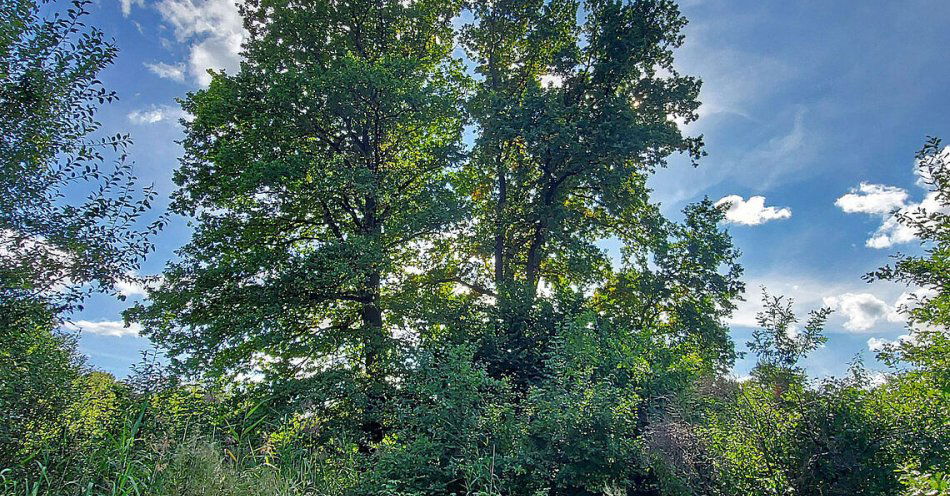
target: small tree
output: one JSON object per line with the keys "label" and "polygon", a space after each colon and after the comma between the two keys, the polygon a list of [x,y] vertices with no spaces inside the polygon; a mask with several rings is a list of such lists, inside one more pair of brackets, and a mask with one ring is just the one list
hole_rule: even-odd
{"label": "small tree", "polygon": [[827,341],[822,332],[826,321],[832,310],[826,307],[810,311],[808,319],[803,328],[797,328],[798,319],[792,310],[793,299],[771,295],[763,288],[763,310],[756,314],[758,328],[754,330],[752,340],[747,343],[748,348],[757,356],[757,362],[752,372],[753,376],[765,383],[772,383],[778,388],[784,389],[792,382],[798,381],[804,376],[801,368],[796,366],[798,361]]}

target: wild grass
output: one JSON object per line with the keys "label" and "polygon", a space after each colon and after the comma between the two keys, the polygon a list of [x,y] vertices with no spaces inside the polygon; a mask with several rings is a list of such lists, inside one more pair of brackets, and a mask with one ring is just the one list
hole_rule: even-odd
{"label": "wild grass", "polygon": [[118,429],[93,442],[87,439],[64,439],[57,448],[24,458],[17,466],[0,469],[0,496],[297,496],[342,494],[353,471],[346,464],[312,458],[302,451],[279,459],[253,442],[262,421],[254,415],[258,407],[252,408],[219,430],[198,434],[199,429],[181,429],[181,436],[173,439],[149,425],[152,414],[146,402],[129,409]]}

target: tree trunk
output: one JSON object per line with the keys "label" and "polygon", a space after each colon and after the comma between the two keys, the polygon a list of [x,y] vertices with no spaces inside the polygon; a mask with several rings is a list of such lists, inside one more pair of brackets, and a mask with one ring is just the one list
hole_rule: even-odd
{"label": "tree trunk", "polygon": [[496,292],[499,292],[505,276],[505,245],[506,229],[504,217],[507,199],[507,180],[505,172],[504,165],[501,155],[501,151],[499,151],[498,163],[496,168],[498,191],[498,198],[495,209],[496,219],[496,226],[494,250],[494,275]]}
{"label": "tree trunk", "polygon": [[[378,264],[370,269],[366,276],[363,289],[366,296],[360,310],[362,330],[364,368],[366,376],[366,409],[362,429],[367,436],[369,442],[360,446],[361,451],[367,452],[372,449],[372,445],[380,442],[385,435],[382,417],[386,399],[385,382],[386,375],[385,358],[387,343],[384,328],[383,316],[380,299],[382,278]],[[364,234],[375,241],[379,241],[380,229],[377,217],[377,203],[375,197],[368,197],[366,201],[364,212]]]}

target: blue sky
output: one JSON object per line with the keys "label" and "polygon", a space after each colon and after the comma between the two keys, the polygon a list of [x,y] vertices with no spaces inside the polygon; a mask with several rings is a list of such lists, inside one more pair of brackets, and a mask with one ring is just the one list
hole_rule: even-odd
{"label": "blue sky", "polygon": [[[676,62],[680,71],[703,78],[701,118],[687,129],[705,135],[708,155],[695,170],[679,157],[649,181],[666,214],[676,218],[685,204],[707,197],[734,201],[728,226],[742,252],[749,294],[732,321],[734,338],[741,346],[748,338],[759,299],[759,286],[794,298],[801,312],[826,304],[836,309],[827,329],[828,343],[804,362],[813,376],[843,375],[851,358],[860,354],[870,368],[880,368],[868,346],[908,333],[894,307],[910,288],[884,283],[865,284],[861,275],[888,262],[890,254],[920,250],[910,235],[888,224],[889,210],[924,203],[926,192],[915,183],[913,155],[928,134],[950,138],[950,2],[943,0],[868,1],[690,0],[680,4],[690,23]],[[98,114],[107,131],[129,130],[136,142],[131,151],[140,179],[159,188],[162,209],[174,187],[171,178],[180,154],[177,98],[206,84],[206,67],[235,70],[243,32],[232,0],[96,0],[91,22],[116,39],[121,51],[117,63],[103,74],[103,81],[122,98]],[[73,320],[82,331],[80,347],[96,367],[124,376],[149,343],[116,323],[127,303],[96,295]],[[156,274],[190,235],[186,219],[176,218],[158,240],[158,251],[143,265],[142,274]],[[750,359],[737,363],[736,375],[748,373]],[[130,302],[142,296],[129,287]]]}

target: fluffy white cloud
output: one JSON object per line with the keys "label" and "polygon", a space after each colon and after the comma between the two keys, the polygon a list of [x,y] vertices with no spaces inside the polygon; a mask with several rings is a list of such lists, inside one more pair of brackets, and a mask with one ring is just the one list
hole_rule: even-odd
{"label": "fluffy white cloud", "polygon": [[120,321],[95,321],[80,320],[75,322],[66,323],[64,327],[70,330],[89,333],[99,335],[120,337],[125,336],[138,336],[142,330],[141,325],[133,323],[129,327]]}
{"label": "fluffy white cloud", "polygon": [[870,293],[845,293],[840,295],[827,297],[823,299],[824,304],[839,312],[847,319],[844,324],[844,328],[858,333],[870,330],[879,322],[883,321],[890,322],[900,322],[904,319],[896,310],[896,306],[890,305]]}
{"label": "fluffy white cloud", "polygon": [[146,296],[146,290],[145,286],[137,282],[125,281],[120,281],[116,284],[116,288],[120,294],[127,297],[142,296]]}
{"label": "fluffy white cloud", "polygon": [[142,276],[134,271],[126,273],[125,278],[116,282],[116,289],[118,293],[128,298],[140,296],[147,296],[147,292],[151,289],[161,286],[164,281],[164,277],[160,275],[158,276]]}
{"label": "fluffy white cloud", "polygon": [[169,105],[153,105],[145,109],[137,110],[130,112],[127,116],[130,122],[134,124],[141,125],[153,124],[165,121],[176,123],[182,118],[188,119],[190,116],[180,109]]}
{"label": "fluffy white cloud", "polygon": [[239,52],[246,35],[238,8],[233,0],[161,0],[158,5],[158,9],[164,19],[172,25],[177,41],[190,44],[190,52],[188,60],[188,72],[198,84],[205,86],[210,83],[210,77],[207,73],[208,68],[233,72],[239,68],[240,60]]}
{"label": "fluffy white cloud", "polygon": [[120,280],[116,282],[116,290],[122,295],[128,298],[138,296],[147,296],[147,287],[143,284],[135,273],[129,273],[126,279]]}
{"label": "fluffy white cloud", "polygon": [[[915,231],[911,228],[898,222],[897,217],[892,215],[884,218],[881,225],[875,232],[866,242],[866,246],[873,248],[888,248],[896,244],[908,243],[917,239]],[[921,209],[927,212],[947,211],[941,205],[937,197],[937,193],[931,191],[921,203],[912,203],[902,208],[899,212],[904,214],[916,212]]]}
{"label": "fluffy white cloud", "polygon": [[883,215],[905,206],[909,195],[906,190],[896,187],[863,182],[856,188],[852,188],[850,192],[837,199],[835,205],[847,213],[862,213]]}
{"label": "fluffy white cloud", "polygon": [[144,7],[144,0],[120,0],[120,5],[122,13],[124,17],[128,17],[130,15],[133,4],[139,7]]}
{"label": "fluffy white cloud", "polygon": [[874,337],[870,337],[867,342],[868,349],[873,352],[879,351],[892,342],[890,340]]}
{"label": "fluffy white cloud", "polygon": [[150,124],[162,121],[165,117],[164,112],[159,108],[147,109],[133,111],[127,115],[128,118],[132,123],[141,125],[144,124]]}
{"label": "fluffy white cloud", "polygon": [[[921,202],[917,203],[909,201],[909,194],[904,188],[863,182],[856,188],[852,188],[850,192],[838,198],[834,204],[847,213],[859,213],[880,216],[881,224],[866,241],[866,247],[880,249],[889,248],[895,245],[915,241],[917,237],[913,229],[901,224],[897,218],[902,214],[912,214],[922,210],[929,213],[939,212],[950,213],[950,209],[945,208],[938,199],[935,192],[929,191]],[[915,168],[915,174],[918,178],[917,185],[928,188],[927,168],[918,162]],[[938,155],[937,161],[950,161],[950,147],[945,147]]]}
{"label": "fluffy white cloud", "polygon": [[835,201],[835,205],[842,209],[846,213],[861,213],[881,216],[881,224],[866,241],[866,247],[879,249],[888,248],[896,244],[906,243],[917,239],[914,231],[898,222],[895,212],[904,213],[916,210],[921,207],[931,209],[939,207],[934,194],[928,194],[922,203],[908,203],[909,196],[907,191],[902,188],[884,185],[863,182],[856,188],[852,188],[850,192],[840,197]]}
{"label": "fluffy white cloud", "polygon": [[180,82],[184,82],[185,76],[185,67],[183,63],[175,64],[169,64],[161,62],[153,63],[146,63],[143,65],[152,72],[162,78],[169,79]]}
{"label": "fluffy white cloud", "polygon": [[873,352],[878,352],[885,348],[886,346],[897,345],[903,342],[913,342],[913,336],[909,334],[899,335],[895,340],[890,340],[882,338],[872,337],[868,339],[867,344],[869,350]]}
{"label": "fluffy white cloud", "polygon": [[[827,328],[828,333],[843,332],[865,334],[876,332],[891,332],[906,328],[906,318],[905,311],[936,295],[936,290],[924,288],[909,289],[899,284],[878,283],[871,286],[874,294],[869,294],[867,285],[850,277],[839,280],[834,278],[813,278],[805,276],[789,276],[785,271],[751,277],[745,280],[747,289],[744,300],[737,302],[737,308],[727,321],[732,327],[757,328],[755,315],[762,310],[761,294],[759,288],[765,287],[772,295],[783,295],[793,300],[795,314],[804,319],[808,311],[824,306],[829,306],[836,310],[831,316]],[[869,325],[868,329],[858,329]]]}
{"label": "fluffy white cloud", "polygon": [[771,206],[765,207],[765,197],[761,196],[753,196],[746,200],[738,195],[729,195],[719,200],[716,205],[728,204],[728,209],[726,212],[726,220],[733,223],[748,225],[758,225],[773,220],[791,218],[791,209],[783,207],[779,208]]}
{"label": "fluffy white cloud", "polygon": [[938,295],[939,293],[935,288],[919,288],[912,291],[906,291],[900,294],[895,303],[895,311],[903,311],[911,309],[921,304]]}

